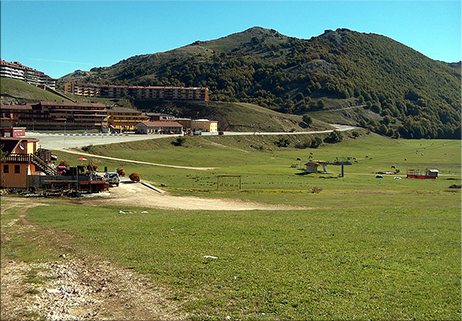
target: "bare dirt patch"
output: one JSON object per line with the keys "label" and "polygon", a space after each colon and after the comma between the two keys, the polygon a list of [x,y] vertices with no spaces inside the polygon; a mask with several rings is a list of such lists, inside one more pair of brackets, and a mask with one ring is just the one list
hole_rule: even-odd
{"label": "bare dirt patch", "polygon": [[[167,290],[154,287],[149,280],[131,271],[114,266],[109,262],[92,258],[84,259],[61,259],[59,261],[43,263],[27,263],[10,260],[2,262],[1,279],[1,320],[29,320],[42,317],[51,320],[80,320],[84,319],[99,320],[184,320],[186,317],[178,312],[178,307],[166,298],[170,295]],[[36,273],[36,277],[42,283],[29,283],[25,280],[31,272]]]}
{"label": "bare dirt patch", "polygon": [[230,211],[253,210],[277,210],[300,209],[283,205],[270,205],[261,203],[249,202],[238,200],[192,197],[174,196],[168,193],[159,192],[148,187],[140,183],[134,183],[124,179],[119,186],[110,189],[110,194],[106,197],[102,197],[96,200],[94,204],[111,204],[125,206],[131,206],[168,209],[193,210],[213,210]]}

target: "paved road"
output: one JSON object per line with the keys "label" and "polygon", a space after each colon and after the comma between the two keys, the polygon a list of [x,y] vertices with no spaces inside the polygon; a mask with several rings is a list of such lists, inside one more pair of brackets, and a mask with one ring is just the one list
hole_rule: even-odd
{"label": "paved road", "polygon": [[108,144],[143,140],[166,137],[166,135],[149,135],[123,134],[119,135],[111,134],[65,134],[61,133],[57,134],[30,132],[26,132],[26,137],[39,139],[39,144],[41,148],[57,150],[58,149],[65,149],[81,147],[91,145],[103,145]]}
{"label": "paved road", "polygon": [[[76,148],[91,145],[101,145],[125,142],[163,138],[170,137],[179,135],[154,135],[132,134],[70,134],[56,133],[52,134],[48,133],[26,132],[26,137],[39,139],[39,145],[43,148],[52,150],[63,149]],[[224,135],[291,135],[329,133],[333,130],[324,130],[322,131],[300,132],[225,132]],[[338,131],[345,131],[354,129],[355,127],[343,125],[334,125]],[[204,133],[202,135],[216,135],[218,134]]]}

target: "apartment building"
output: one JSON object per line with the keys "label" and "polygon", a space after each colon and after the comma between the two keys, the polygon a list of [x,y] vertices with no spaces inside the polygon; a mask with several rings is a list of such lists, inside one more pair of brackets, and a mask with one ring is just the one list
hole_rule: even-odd
{"label": "apartment building", "polygon": [[17,80],[23,81],[36,86],[47,86],[55,90],[56,83],[56,79],[54,79],[40,71],[33,69],[29,67],[25,66],[18,62],[8,62],[0,59],[0,77],[16,79]]}
{"label": "apartment building", "polygon": [[202,87],[181,87],[159,86],[135,86],[107,85],[73,82],[69,82],[64,84],[64,90],[69,93],[76,95],[92,97],[117,98],[122,98],[130,96],[139,99],[157,99],[168,100],[191,101],[208,101],[208,88]]}
{"label": "apartment building", "polygon": [[107,118],[107,113],[105,105],[98,103],[51,102],[47,102],[43,101],[37,104],[13,105],[0,105],[0,119],[3,126],[23,126],[30,130],[40,129],[55,130],[80,130],[95,129],[102,130],[108,127]]}
{"label": "apartment building", "polygon": [[118,107],[113,107],[108,109],[107,108],[108,122],[109,127],[115,130],[120,131],[131,131],[136,129],[136,125],[141,122],[145,122],[150,120],[149,116],[144,114],[140,111],[128,108]]}

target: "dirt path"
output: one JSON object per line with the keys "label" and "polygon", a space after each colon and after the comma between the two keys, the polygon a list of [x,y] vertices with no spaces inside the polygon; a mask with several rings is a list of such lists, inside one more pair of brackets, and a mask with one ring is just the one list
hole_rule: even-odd
{"label": "dirt path", "polygon": [[134,183],[125,178],[118,187],[111,188],[108,196],[98,198],[93,201],[94,205],[107,204],[116,204],[128,210],[130,206],[137,207],[188,210],[210,210],[231,211],[254,210],[276,210],[303,209],[296,207],[292,207],[284,205],[270,205],[262,203],[248,202],[235,199],[223,199],[177,196],[166,193],[158,192],[140,183]]}
{"label": "dirt path", "polygon": [[[54,262],[28,263],[6,258],[2,252],[1,269],[1,320],[186,320],[187,316],[179,312],[179,304],[167,298],[174,296],[169,290],[155,286],[149,280],[133,271],[118,267],[97,257],[82,257],[73,254],[71,249],[61,248],[63,252]],[[67,236],[62,232],[50,229],[45,229],[30,223],[24,215],[33,206],[43,205],[26,200],[22,203],[10,203],[6,206],[2,206],[2,215],[14,207],[20,207],[18,219],[12,219],[2,226],[2,247],[9,242],[9,237],[21,237],[26,239],[34,235],[33,241],[43,246],[44,244],[57,246],[60,241]]]}

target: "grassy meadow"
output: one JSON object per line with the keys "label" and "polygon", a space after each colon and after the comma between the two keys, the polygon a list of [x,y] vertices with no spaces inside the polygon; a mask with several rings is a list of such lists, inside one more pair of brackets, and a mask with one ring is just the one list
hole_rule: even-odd
{"label": "grassy meadow", "polygon": [[[260,136],[242,136],[188,137],[183,147],[171,145],[175,138],[89,147],[89,153],[148,162],[189,166],[216,167],[208,171],[170,168],[93,158],[97,166],[124,167],[127,173],[139,171],[142,180],[166,185],[165,189],[176,195],[239,199],[274,204],[298,206],[297,210],[261,211],[188,211],[152,209],[141,203],[138,208],[130,208],[131,214],[119,214],[120,206],[93,206],[91,199],[73,200],[74,204],[60,200],[39,199],[53,206],[39,206],[27,210],[26,217],[38,226],[72,236],[63,238],[58,242],[37,242],[33,232],[25,239],[9,234],[10,240],[2,245],[2,255],[27,260],[48,260],[64,249],[75,255],[97,255],[145,274],[156,284],[173,289],[171,300],[179,301],[191,320],[257,320],[459,320],[461,293],[460,274],[461,204],[460,189],[448,188],[452,184],[460,185],[460,141],[444,140],[393,140],[372,134],[315,149],[294,148],[310,138],[302,135],[290,136],[291,144],[283,149],[273,143],[280,137]],[[337,157],[353,157],[356,162],[345,168],[345,177],[339,177],[340,166],[328,165],[329,174],[295,175],[301,172],[292,166],[305,163],[310,158],[332,161]],[[216,175],[242,175],[242,189],[238,191],[217,191]],[[405,172],[410,169],[439,169],[441,175],[435,180],[406,179]],[[2,214],[2,232],[9,233],[4,227],[20,214],[14,208]],[[78,155],[55,151],[59,157],[77,165]],[[398,174],[375,178],[377,171],[393,171],[392,166],[401,170]],[[315,187],[322,189],[318,194],[310,192]]]}

